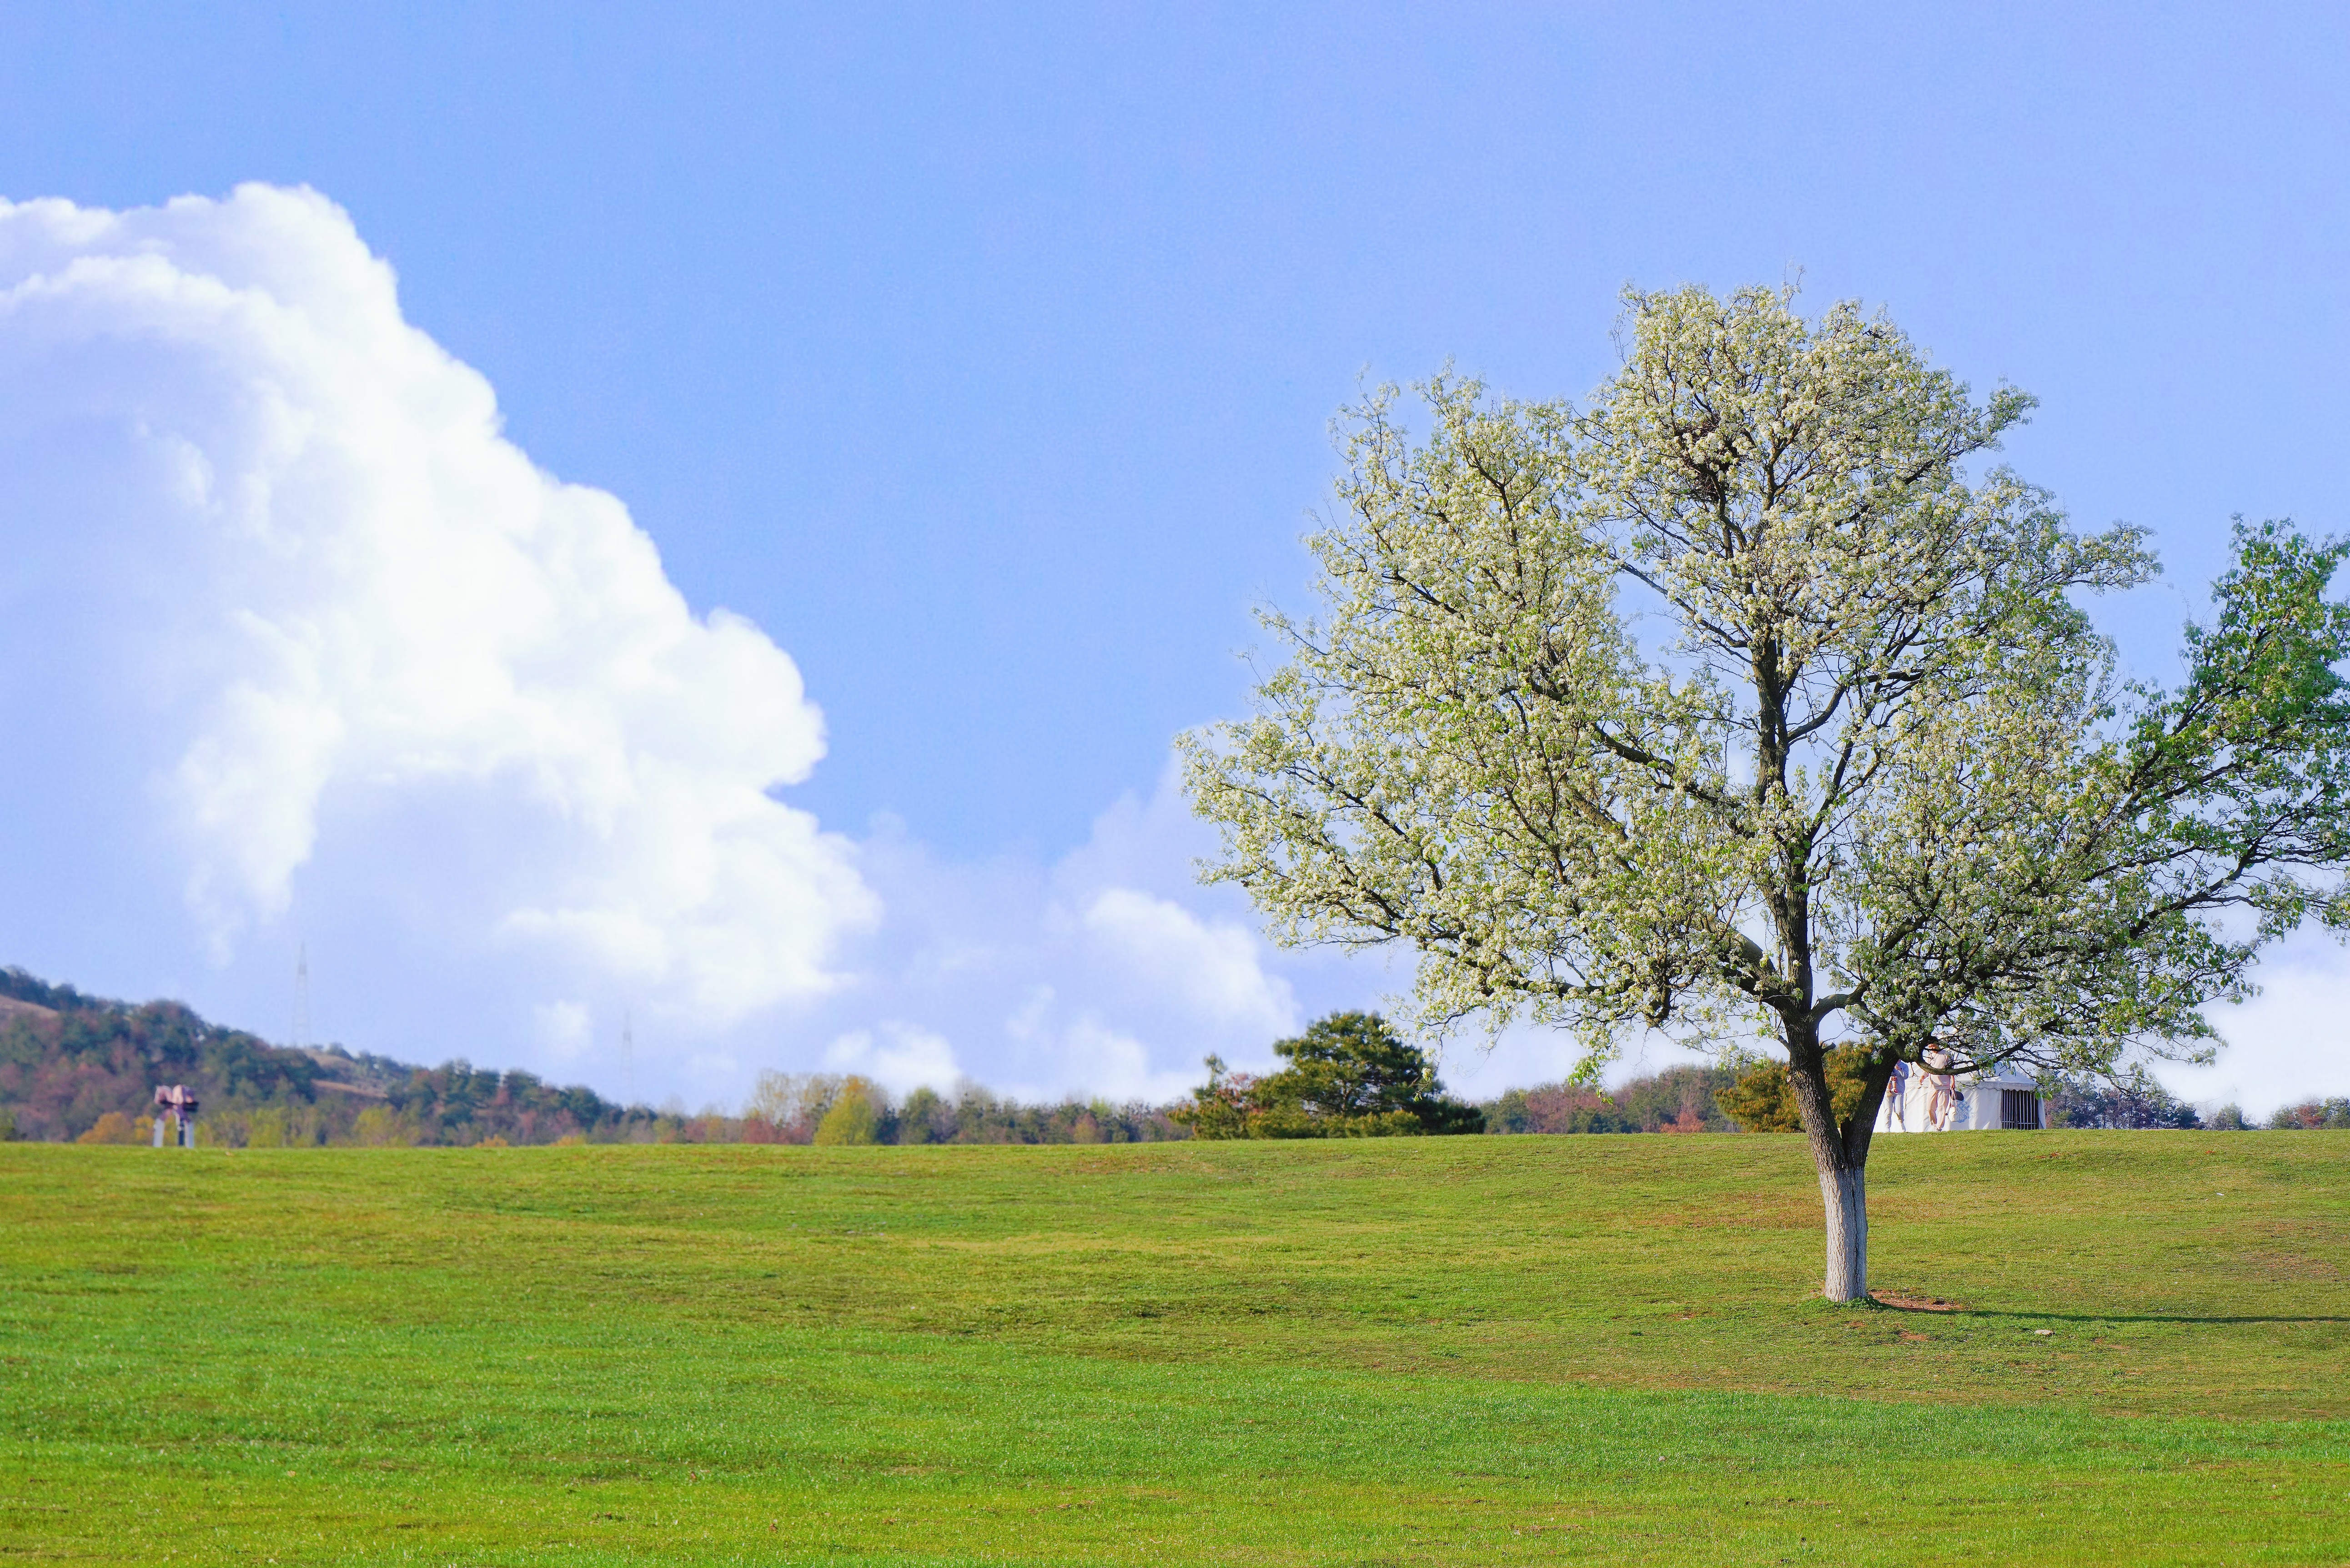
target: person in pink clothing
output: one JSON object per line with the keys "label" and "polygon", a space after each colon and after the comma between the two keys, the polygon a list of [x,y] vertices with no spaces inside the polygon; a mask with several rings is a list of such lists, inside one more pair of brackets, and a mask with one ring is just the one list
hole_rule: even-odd
{"label": "person in pink clothing", "polygon": [[1924,1117],[1928,1130],[1948,1130],[1955,1109],[1955,1079],[1949,1070],[1954,1064],[1954,1056],[1938,1044],[1929,1044],[1921,1054],[1928,1093]]}

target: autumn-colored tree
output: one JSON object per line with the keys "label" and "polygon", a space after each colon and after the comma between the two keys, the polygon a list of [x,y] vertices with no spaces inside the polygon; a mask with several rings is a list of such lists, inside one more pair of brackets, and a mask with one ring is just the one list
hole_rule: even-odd
{"label": "autumn-colored tree", "polygon": [[103,1114],[93,1126],[76,1138],[78,1144],[92,1144],[134,1145],[148,1140],[141,1137],[138,1125],[124,1112],[109,1111]]}
{"label": "autumn-colored tree", "polygon": [[1170,1118],[1179,1126],[1188,1128],[1195,1138],[1212,1140],[1247,1137],[1256,1075],[1231,1071],[1219,1054],[1210,1054],[1203,1062],[1209,1072],[1208,1083],[1194,1089],[1192,1103],[1171,1110]]}

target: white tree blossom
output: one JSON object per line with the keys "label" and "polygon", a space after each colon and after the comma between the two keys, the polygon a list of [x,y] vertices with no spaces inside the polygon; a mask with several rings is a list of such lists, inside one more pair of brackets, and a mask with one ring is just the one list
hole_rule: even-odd
{"label": "white tree blossom", "polygon": [[[1887,323],[1843,305],[1807,323],[1783,291],[1629,295],[1625,364],[1587,409],[1490,399],[1480,383],[1443,375],[1420,388],[1433,427],[1415,442],[1384,388],[1346,422],[1340,512],[1309,539],[1324,570],[1320,617],[1264,616],[1289,656],[1260,683],[1256,717],[1183,738],[1195,806],[1222,826],[1224,852],[1207,875],[1248,889],[1282,940],[1417,949],[1416,1011],[1424,1022],[1530,1020],[1576,1031],[1594,1071],[1629,1030],[1665,1026],[1724,1044],[1763,1032],[1783,1048],[1828,1211],[1828,1294],[1866,1295],[1865,1167],[1871,1128],[1892,1064],[1939,1044],[1965,1073],[2011,1059],[2058,1068],[2108,1067],[2127,1049],[2206,1053],[2205,1002],[2245,993],[2256,948],[2314,911],[2339,923],[2350,717],[2336,668],[2350,649],[2350,612],[2324,597],[2342,551],[2275,524],[2244,528],[2213,627],[2189,630],[2189,677],[2177,693],[2123,684],[2074,595],[2143,583],[2157,568],[2139,529],[2075,533],[2046,496],[2002,468],[1966,473],[2033,405],[2012,389],[1979,401]],[[1866,1051],[1865,1103],[1840,1123],[1830,1106],[1824,1053],[1842,1043]]]}

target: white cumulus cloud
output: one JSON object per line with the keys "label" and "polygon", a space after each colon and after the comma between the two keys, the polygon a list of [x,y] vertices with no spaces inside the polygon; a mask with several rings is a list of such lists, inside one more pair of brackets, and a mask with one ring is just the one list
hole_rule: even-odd
{"label": "white cumulus cloud", "polygon": [[[1104,810],[1086,842],[1047,864],[1022,855],[965,864],[941,860],[895,824],[883,821],[864,846],[862,865],[887,898],[889,920],[857,950],[860,983],[827,1004],[858,1043],[878,1015],[951,1041],[959,1071],[998,1091],[1033,1099],[1075,1095],[1159,1101],[1178,1097],[1201,1077],[1201,1059],[1211,1052],[1251,1068],[1272,1063],[1272,1043],[1301,1027],[1306,1011],[1275,950],[1250,928],[1245,907],[1227,892],[1198,888],[1191,862],[1214,837],[1191,813],[1171,765],[1150,794],[1128,795]],[[1307,963],[1317,995],[1336,980],[1350,1004],[1367,1002],[1363,988]],[[775,1054],[779,1065],[805,1064],[788,1046]]]}
{"label": "white cumulus cloud", "polygon": [[2211,1066],[2161,1065],[2158,1075],[2177,1094],[2208,1107],[2229,1102],[2262,1117],[2282,1105],[2350,1094],[2350,971],[2344,961],[2342,946],[2330,933],[2310,929],[2287,939],[2266,958],[2256,975],[2262,992],[2243,1004],[2209,1009],[2209,1015],[2225,1043]]}
{"label": "white cumulus cloud", "polygon": [[594,1017],[588,1005],[577,1001],[564,1000],[538,1004],[533,1010],[534,1032],[542,1059],[559,1063],[573,1061],[584,1054],[590,1045]]}
{"label": "white cumulus cloud", "polygon": [[836,1039],[826,1048],[825,1064],[831,1071],[865,1075],[899,1096],[923,1085],[938,1091],[952,1091],[963,1077],[950,1043],[943,1035],[901,1022],[890,1021],[874,1029],[855,1030]]}
{"label": "white cumulus cloud", "polygon": [[1270,1039],[1294,1028],[1298,1022],[1296,1002],[1288,982],[1262,967],[1263,944],[1252,930],[1235,922],[1203,920],[1173,900],[1116,886],[1097,893],[1085,910],[1082,923],[1096,950],[1164,1000],[1216,1024],[1255,1030]]}
{"label": "white cumulus cloud", "polygon": [[[140,802],[176,856],[187,908],[220,957],[286,914],[304,879],[364,860],[383,912],[451,927],[462,946],[542,950],[714,1026],[831,988],[837,944],[879,914],[850,845],[770,793],[806,777],[824,752],[823,722],[791,659],[747,619],[691,611],[619,499],[548,476],[504,437],[490,384],[403,319],[392,274],[338,208],[315,192],[247,185],[230,196],[116,213],[49,200],[0,205],[0,473],[17,548],[0,576],[11,714],[83,698],[105,723],[91,743],[139,774]],[[560,1010],[540,1017],[546,1044],[575,1049],[586,1015]]]}

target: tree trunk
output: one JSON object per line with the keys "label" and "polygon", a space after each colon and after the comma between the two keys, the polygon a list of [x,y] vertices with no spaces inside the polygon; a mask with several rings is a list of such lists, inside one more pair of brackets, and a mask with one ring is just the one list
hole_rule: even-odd
{"label": "tree trunk", "polygon": [[1789,1077],[1815,1165],[1823,1195],[1825,1240],[1825,1296],[1838,1303],[1868,1300],[1866,1261],[1867,1229],[1865,1171],[1876,1117],[1891,1069],[1890,1054],[1867,1066],[1860,1102],[1846,1123],[1837,1125],[1825,1073],[1825,1051],[1816,1035],[1790,1041]]}
{"label": "tree trunk", "polygon": [[1821,1171],[1819,1177],[1825,1217],[1825,1270],[1824,1293],[1830,1301],[1853,1302],[1867,1300],[1867,1220],[1866,1199],[1865,1165]]}

